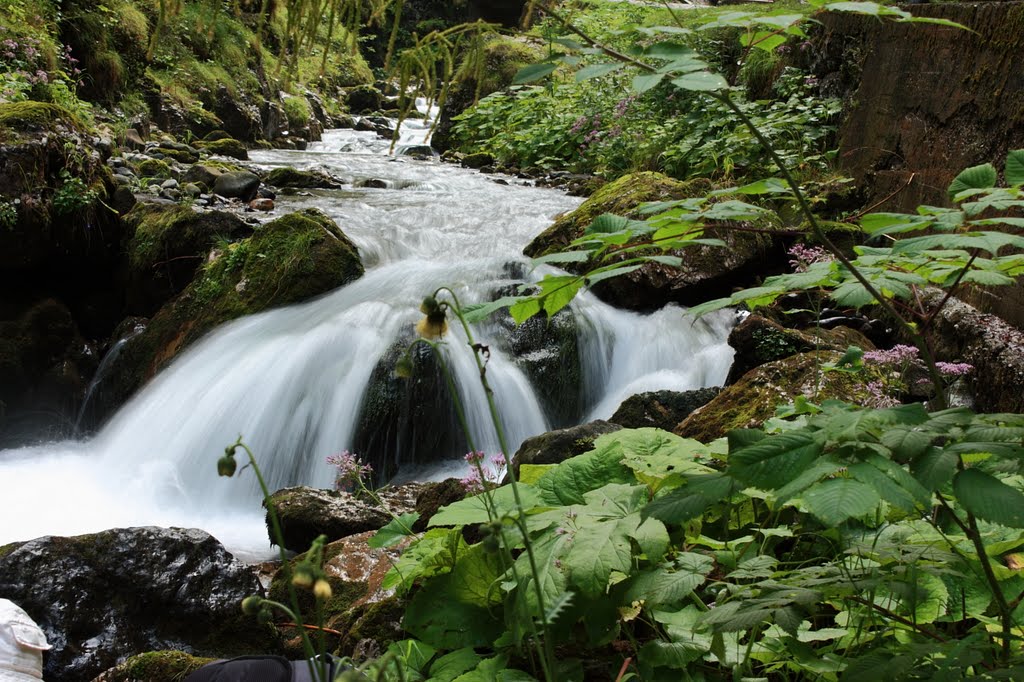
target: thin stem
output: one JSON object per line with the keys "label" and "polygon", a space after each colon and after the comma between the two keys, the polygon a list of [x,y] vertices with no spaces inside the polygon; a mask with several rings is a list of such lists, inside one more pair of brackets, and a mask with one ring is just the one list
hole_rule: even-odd
{"label": "thin stem", "polygon": [[908,619],[866,599],[856,596],[848,596],[847,599],[866,606],[874,610],[889,619],[907,626],[911,628],[918,633],[940,642],[945,643],[949,641],[940,634],[923,627],[909,619]]}

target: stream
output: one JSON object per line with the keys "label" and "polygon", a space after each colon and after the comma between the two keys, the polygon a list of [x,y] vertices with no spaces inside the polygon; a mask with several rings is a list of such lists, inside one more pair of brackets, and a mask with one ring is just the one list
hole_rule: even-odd
{"label": "stream", "polygon": [[[531,187],[434,161],[388,155],[388,142],[368,133],[334,129],[304,151],[256,151],[250,157],[261,167],[289,166],[325,170],[346,181],[345,189],[279,197],[273,217],[311,206],[325,211],[359,247],[367,272],[361,279],[311,302],[267,312],[225,324],[185,352],[129,402],[93,438],[0,451],[0,544],[47,535],[73,535],[116,527],[147,525],[199,527],[213,534],[239,556],[256,559],[269,553],[256,479],[249,470],[227,479],[216,476],[215,461],[240,434],[255,453],[272,489],[299,484],[330,487],[333,473],[324,458],[350,447],[369,378],[380,357],[420,319],[419,301],[440,286],[450,286],[465,304],[487,300],[494,291],[518,282],[508,274],[517,270],[534,279],[521,249],[560,213],[574,208],[581,201],[556,190]],[[647,315],[618,310],[585,293],[574,302],[587,420],[609,417],[626,397],[638,392],[663,389],[682,390],[722,384],[733,357],[726,340],[733,321],[729,312],[695,321],[674,305]],[[511,448],[552,426],[527,376],[501,349],[499,325],[487,323],[474,328],[477,340],[493,349],[487,369]],[[499,450],[471,351],[454,324],[447,340],[450,362],[478,447],[492,454]],[[406,463],[401,478],[436,479],[469,473],[460,452],[438,452],[436,461]],[[423,142],[422,124],[414,121],[403,134],[403,145]],[[384,189],[358,187],[369,179],[383,181]]]}

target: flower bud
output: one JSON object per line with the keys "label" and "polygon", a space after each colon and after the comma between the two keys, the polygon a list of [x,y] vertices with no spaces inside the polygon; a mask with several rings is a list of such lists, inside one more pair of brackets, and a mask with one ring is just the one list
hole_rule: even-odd
{"label": "flower bud", "polygon": [[315,597],[320,600],[328,600],[332,595],[332,589],[327,580],[322,578],[315,581],[313,588],[313,592]]}
{"label": "flower bud", "polygon": [[394,373],[396,377],[404,379],[412,378],[413,372],[413,364],[410,355],[407,353],[398,359],[394,368]]}
{"label": "flower bud", "polygon": [[258,611],[257,616],[257,622],[261,624],[267,624],[271,622],[273,615],[271,610],[269,606],[263,604],[263,607]]}
{"label": "flower bud", "polygon": [[217,461],[217,467],[218,475],[226,477],[232,477],[237,469],[237,463],[232,454],[226,454]]}
{"label": "flower bud", "polygon": [[295,569],[292,579],[292,584],[297,587],[307,588],[313,585],[314,579],[313,573],[309,566],[305,564],[299,564]]}
{"label": "flower bud", "polygon": [[257,614],[263,602],[263,599],[257,595],[250,595],[242,600],[241,607],[244,614],[252,616]]}
{"label": "flower bud", "polygon": [[428,296],[423,299],[419,310],[425,315],[430,316],[441,312],[440,306],[436,299],[432,296]]}

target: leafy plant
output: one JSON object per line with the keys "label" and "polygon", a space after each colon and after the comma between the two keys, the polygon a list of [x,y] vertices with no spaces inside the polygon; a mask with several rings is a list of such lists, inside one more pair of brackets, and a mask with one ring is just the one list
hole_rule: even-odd
{"label": "leafy plant", "polygon": [[73,174],[66,168],[60,171],[59,175],[61,183],[54,192],[52,201],[55,212],[60,215],[68,215],[90,206],[96,201],[99,195],[98,191],[88,186],[82,178]]}

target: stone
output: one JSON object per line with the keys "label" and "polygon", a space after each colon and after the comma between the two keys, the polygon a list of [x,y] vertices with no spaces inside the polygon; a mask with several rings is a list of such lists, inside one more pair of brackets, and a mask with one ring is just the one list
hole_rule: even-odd
{"label": "stone", "polygon": [[213,141],[205,142],[201,143],[202,150],[211,154],[225,156],[239,160],[248,160],[249,158],[247,149],[243,143],[232,138],[224,138]]}
{"label": "stone", "polygon": [[382,103],[382,96],[381,92],[371,85],[363,85],[350,89],[346,95],[346,101],[349,111],[354,114],[366,114],[379,110]]}
{"label": "stone", "polygon": [[0,592],[22,606],[42,627],[53,647],[45,659],[44,678],[69,682],[85,682],[132,655],[168,647],[221,658],[255,652],[271,653],[276,649],[273,635],[240,612],[240,600],[252,594],[263,594],[254,570],[233,558],[217,540],[202,530],[148,527],[112,530],[69,538],[47,537],[8,546],[0,552]]}
{"label": "stone", "polygon": [[179,185],[178,181],[172,178],[164,181],[161,185],[161,189],[177,189]]}
{"label": "stone", "polygon": [[277,188],[327,188],[334,189],[339,188],[343,185],[326,173],[319,171],[304,171],[289,167],[283,167],[272,170],[265,179],[266,183]]}
{"label": "stone", "polygon": [[430,159],[434,158],[435,154],[433,148],[428,145],[409,145],[399,149],[397,155],[417,158]]}
{"label": "stone", "polygon": [[461,164],[463,167],[475,169],[481,169],[486,166],[491,166],[494,162],[494,158],[491,154],[484,152],[476,152],[478,153],[467,154],[462,157]]}
{"label": "stone", "polygon": [[248,171],[233,171],[221,174],[216,179],[212,188],[213,193],[228,198],[237,198],[248,201],[255,197],[260,184],[259,177]]}
{"label": "stone", "polygon": [[179,180],[184,183],[194,183],[202,185],[209,189],[213,188],[218,177],[225,172],[221,169],[213,166],[209,166],[201,164],[195,164],[188,168]]}
{"label": "stone", "polygon": [[389,187],[387,181],[375,178],[366,178],[368,179],[357,180],[354,184],[355,187],[361,188],[384,189],[388,189]]}
{"label": "stone", "polygon": [[127,148],[135,150],[141,150],[145,148],[145,142],[138,131],[133,128],[129,128],[124,133],[122,143]]}
{"label": "stone", "polygon": [[525,440],[513,457],[513,469],[517,476],[521,465],[557,464],[565,460],[590,451],[595,440],[601,435],[621,430],[620,425],[601,420],[597,420],[586,424],[548,432]]}
{"label": "stone", "polygon": [[92,682],[179,682],[201,667],[216,660],[212,658],[196,657],[182,651],[166,650],[138,654],[131,657],[97,676]]}
{"label": "stone", "polygon": [[624,428],[640,428],[651,427],[671,431],[692,412],[712,400],[723,389],[716,387],[710,387],[681,392],[664,390],[633,395],[624,401],[608,421]]}
{"label": "stone", "polygon": [[256,211],[268,212],[274,210],[275,204],[273,200],[268,198],[256,198],[249,202],[249,208]]}

